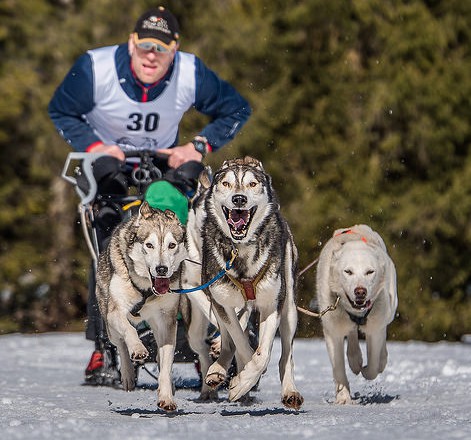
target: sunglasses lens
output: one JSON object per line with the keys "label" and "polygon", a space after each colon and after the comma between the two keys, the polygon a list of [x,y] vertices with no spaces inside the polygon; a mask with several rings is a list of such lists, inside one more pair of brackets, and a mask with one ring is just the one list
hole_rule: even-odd
{"label": "sunglasses lens", "polygon": [[152,50],[154,43],[148,42],[138,43],[138,47],[144,50],[148,51]]}
{"label": "sunglasses lens", "polygon": [[160,53],[167,52],[167,49],[163,46],[159,44],[151,42],[141,42],[143,43],[138,43],[138,47],[146,51],[150,51],[153,50]]}

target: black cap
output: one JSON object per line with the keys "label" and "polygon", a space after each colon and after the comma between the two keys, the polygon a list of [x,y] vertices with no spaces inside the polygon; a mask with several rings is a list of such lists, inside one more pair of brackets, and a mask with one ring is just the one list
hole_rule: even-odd
{"label": "black cap", "polygon": [[179,37],[179,27],[178,22],[174,15],[164,7],[160,6],[160,7],[151,9],[146,12],[137,20],[134,31],[136,34],[136,41],[138,42],[151,40],[162,43],[166,46],[173,46],[172,42],[178,43]]}

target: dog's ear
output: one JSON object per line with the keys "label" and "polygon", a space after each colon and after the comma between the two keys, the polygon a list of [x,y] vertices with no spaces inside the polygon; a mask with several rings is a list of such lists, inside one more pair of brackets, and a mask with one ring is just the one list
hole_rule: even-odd
{"label": "dog's ear", "polygon": [[264,171],[264,169],[262,164],[263,163],[258,160],[250,156],[245,156],[243,160],[244,165],[247,165],[258,169],[262,171]]}
{"label": "dog's ear", "polygon": [[171,220],[172,221],[176,220],[184,230],[187,227],[183,224],[182,224],[178,216],[174,211],[167,209],[166,208],[164,212],[163,212],[167,219]]}
{"label": "dog's ear", "polygon": [[164,213],[167,218],[171,220],[173,220],[177,218],[177,217],[174,211],[168,210],[170,209],[165,209]]}
{"label": "dog's ear", "polygon": [[139,209],[139,218],[141,217],[145,219],[147,219],[151,216],[152,216],[155,211],[152,208],[148,203],[147,201],[144,201],[141,205]]}
{"label": "dog's ear", "polygon": [[225,160],[222,164],[221,168],[219,169],[222,170],[230,166],[231,162],[231,160]]}
{"label": "dog's ear", "polygon": [[392,260],[388,254],[384,251],[385,263],[385,285],[384,283],[386,293],[390,303],[391,311],[390,321],[392,321],[394,318],[398,303],[397,290],[397,278],[395,266]]}
{"label": "dog's ear", "polygon": [[336,245],[335,240],[329,239],[320,252],[317,266],[316,281],[316,292],[320,302],[323,297],[329,297],[330,292],[336,291],[335,292],[339,291],[338,283],[336,283],[337,276],[333,273],[334,269],[333,260],[334,262],[334,248]]}
{"label": "dog's ear", "polygon": [[212,180],[212,170],[210,166],[206,166],[202,172],[200,174],[198,180],[198,185],[203,189],[207,189],[210,187]]}

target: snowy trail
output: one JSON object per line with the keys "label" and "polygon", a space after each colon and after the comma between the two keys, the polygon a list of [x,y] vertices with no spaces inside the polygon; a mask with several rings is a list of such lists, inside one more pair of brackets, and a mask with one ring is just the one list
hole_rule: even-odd
{"label": "snowy trail", "polygon": [[[441,439],[471,439],[471,344],[451,343],[389,342],[389,364],[381,376],[370,383],[349,373],[352,391],[356,398],[356,404],[351,406],[337,406],[333,404],[334,392],[331,370],[323,339],[296,340],[294,354],[297,385],[306,400],[300,412],[286,410],[281,403],[277,365],[280,351],[279,340],[275,341],[272,359],[268,371],[262,378],[259,391],[252,393],[255,402],[248,406],[227,402],[227,392],[220,392],[220,403],[200,403],[195,401],[199,393],[190,389],[176,389],[178,412],[167,415],[156,407],[155,381],[142,370],[139,384],[148,386],[129,393],[109,388],[82,386],[83,370],[93,347],[80,333],[51,333],[38,335],[0,335],[0,436],[1,440],[20,439],[100,439],[190,439],[202,437],[206,439],[339,439]],[[187,382],[197,378],[192,364],[174,364],[174,374],[177,380]]]}

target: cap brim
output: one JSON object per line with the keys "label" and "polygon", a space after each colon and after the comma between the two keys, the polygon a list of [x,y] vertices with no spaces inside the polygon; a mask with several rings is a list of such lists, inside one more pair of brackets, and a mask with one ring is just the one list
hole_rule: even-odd
{"label": "cap brim", "polygon": [[156,43],[161,45],[170,51],[174,49],[176,47],[177,43],[174,39],[169,42],[165,42],[161,40],[154,37],[145,37],[139,38],[139,35],[136,33],[134,33],[134,43],[137,44],[141,43],[150,42]]}

